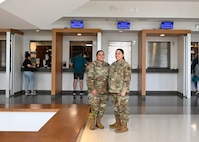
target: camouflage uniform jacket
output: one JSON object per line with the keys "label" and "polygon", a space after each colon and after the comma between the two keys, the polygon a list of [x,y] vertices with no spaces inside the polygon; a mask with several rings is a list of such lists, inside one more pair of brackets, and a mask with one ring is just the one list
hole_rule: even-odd
{"label": "camouflage uniform jacket", "polygon": [[109,83],[109,92],[111,93],[115,93],[128,92],[131,90],[129,89],[131,78],[131,70],[130,66],[127,62],[123,60],[124,61],[119,62],[115,61],[117,62],[112,63],[110,67],[108,83]]}
{"label": "camouflage uniform jacket", "polygon": [[107,93],[108,91],[108,78],[109,66],[110,66],[107,62],[99,63],[100,62],[96,60],[96,61],[93,62],[88,65],[87,68],[86,75],[87,73],[87,81],[88,93],[92,93],[90,92],[95,89],[98,93]]}

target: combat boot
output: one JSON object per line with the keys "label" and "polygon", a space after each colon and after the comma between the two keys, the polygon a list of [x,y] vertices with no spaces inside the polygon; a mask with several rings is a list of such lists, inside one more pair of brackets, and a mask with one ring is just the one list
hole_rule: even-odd
{"label": "combat boot", "polygon": [[102,116],[101,115],[97,117],[96,123],[96,127],[100,128],[101,129],[105,128],[104,127],[101,123],[101,120]]}
{"label": "combat boot", "polygon": [[121,123],[118,115],[115,115],[116,122],[113,124],[109,125],[110,130],[111,129],[115,129],[120,127],[121,125]]}
{"label": "combat boot", "polygon": [[120,133],[122,133],[128,131],[127,124],[127,122],[126,121],[122,121],[121,124],[121,125],[117,130],[116,128],[115,132]]}
{"label": "combat boot", "polygon": [[90,115],[90,130],[94,130],[95,128],[95,116],[94,115]]}

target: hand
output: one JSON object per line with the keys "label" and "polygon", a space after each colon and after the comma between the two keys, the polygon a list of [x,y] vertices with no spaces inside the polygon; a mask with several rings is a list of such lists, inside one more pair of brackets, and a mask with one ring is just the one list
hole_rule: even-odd
{"label": "hand", "polygon": [[69,65],[70,70],[71,69],[73,68],[73,64],[71,62]]}
{"label": "hand", "polygon": [[121,96],[125,96],[126,94],[126,92],[121,92]]}

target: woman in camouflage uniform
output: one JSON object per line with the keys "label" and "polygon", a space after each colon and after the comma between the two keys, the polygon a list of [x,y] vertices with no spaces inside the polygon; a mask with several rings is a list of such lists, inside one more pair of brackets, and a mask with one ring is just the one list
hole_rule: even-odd
{"label": "woman in camouflage uniform", "polygon": [[116,122],[113,124],[108,126],[112,129],[115,129],[115,133],[116,132],[120,133],[128,131],[127,124],[127,123],[129,119],[129,110],[128,106],[129,94],[129,89],[131,77],[131,70],[130,66],[124,59],[124,51],[121,49],[117,49],[115,53],[116,61],[111,64],[109,73],[109,77],[108,81],[109,83],[109,93],[110,93],[112,98],[111,99],[114,111],[114,116],[115,114]]}
{"label": "woman in camouflage uniform", "polygon": [[[96,61],[95,61],[91,63],[87,66],[87,78],[88,96],[88,100],[91,108],[90,119],[90,129],[93,130],[95,129],[95,126],[101,129],[105,128],[104,127],[101,123],[101,119],[103,115],[107,105],[108,99],[108,94],[107,96],[108,90],[108,76],[109,64],[106,62],[104,62],[104,56],[105,58],[104,51],[100,50],[96,52]],[[96,123],[95,121],[96,119]]]}

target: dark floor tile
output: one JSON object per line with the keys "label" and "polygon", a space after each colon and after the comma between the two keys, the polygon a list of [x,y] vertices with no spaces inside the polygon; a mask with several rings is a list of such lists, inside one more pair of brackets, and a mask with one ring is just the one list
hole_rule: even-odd
{"label": "dark floor tile", "polygon": [[[190,99],[183,98],[176,95],[168,95],[168,96],[160,94],[158,97],[157,93],[155,96],[151,95],[143,97],[141,97],[137,95],[130,95],[129,102],[130,113],[133,114],[185,114],[189,113],[194,114],[199,114],[199,108],[198,97],[194,96]],[[15,96],[5,97],[4,93],[0,95],[0,104],[53,104],[88,104],[88,99],[86,94],[82,97],[78,95],[74,98],[73,94],[68,94],[66,93],[62,95],[52,96],[49,94],[40,94],[33,96],[26,96],[23,94]],[[106,113],[113,113],[113,111],[111,103],[111,99],[109,97],[109,100],[107,108]]]}

